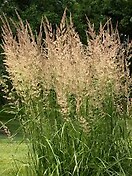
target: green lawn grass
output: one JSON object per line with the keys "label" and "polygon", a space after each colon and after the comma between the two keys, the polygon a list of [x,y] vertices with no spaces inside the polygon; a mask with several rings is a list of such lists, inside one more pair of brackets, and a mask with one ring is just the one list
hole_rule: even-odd
{"label": "green lawn grass", "polygon": [[22,134],[18,120],[14,118],[14,114],[9,113],[5,113],[7,112],[1,110],[0,117],[0,121],[2,121],[9,129],[11,133],[12,137],[13,138],[7,138],[7,136],[0,134],[0,172],[0,176],[22,176],[24,173],[24,171],[27,166],[27,145],[23,141]]}
{"label": "green lawn grass", "polygon": [[11,141],[10,139],[7,139],[1,136],[0,139],[0,171],[0,176],[12,176],[19,175],[21,176],[24,169],[25,169],[27,160],[27,151],[26,144],[24,143],[20,143],[20,141],[19,140],[15,141]]}

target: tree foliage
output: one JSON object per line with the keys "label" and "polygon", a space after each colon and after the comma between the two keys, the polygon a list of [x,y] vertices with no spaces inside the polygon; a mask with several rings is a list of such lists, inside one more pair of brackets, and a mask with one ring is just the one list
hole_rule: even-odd
{"label": "tree foliage", "polygon": [[22,19],[25,20],[27,19],[30,23],[33,29],[37,29],[40,23],[41,19],[41,17],[46,15],[53,25],[54,24],[59,23],[60,19],[65,8],[67,7],[68,11],[72,13],[74,23],[83,40],[86,40],[84,39],[84,35],[86,28],[86,15],[90,20],[93,24],[94,22],[96,30],[98,27],[100,22],[104,23],[108,18],[112,18],[113,24],[116,24],[118,21],[118,28],[120,32],[120,33],[124,33],[132,37],[132,32],[131,34],[132,28],[132,1],[130,0],[40,0],[6,0],[0,0],[0,11],[5,13],[7,16],[15,18],[15,12],[13,11],[17,10],[21,16]]}

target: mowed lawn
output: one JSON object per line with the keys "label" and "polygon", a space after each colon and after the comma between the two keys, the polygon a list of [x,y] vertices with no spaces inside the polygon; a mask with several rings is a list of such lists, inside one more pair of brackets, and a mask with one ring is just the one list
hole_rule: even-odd
{"label": "mowed lawn", "polygon": [[24,172],[24,170],[27,165],[27,148],[25,143],[23,141],[22,144],[19,140],[15,141],[11,141],[8,139],[3,138],[5,137],[0,136],[0,176],[14,176],[18,175],[22,176]]}
{"label": "mowed lawn", "polygon": [[27,161],[28,163],[27,154],[27,146],[23,140],[23,139],[20,128],[19,122],[15,119],[14,118],[12,114],[0,113],[0,121],[2,121],[10,129],[11,133],[14,136],[11,139],[6,136],[2,134],[0,134],[0,176],[24,176],[24,169],[28,166]]}

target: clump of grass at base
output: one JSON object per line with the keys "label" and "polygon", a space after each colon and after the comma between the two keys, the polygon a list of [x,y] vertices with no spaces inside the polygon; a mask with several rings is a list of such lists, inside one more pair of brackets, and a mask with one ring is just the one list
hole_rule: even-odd
{"label": "clump of grass at base", "polygon": [[[5,58],[5,64],[14,88],[18,97],[15,102],[19,112],[19,116],[23,130],[29,145],[30,169],[29,168],[30,175],[41,176],[39,175],[54,176],[78,176],[89,175],[94,176],[121,175],[128,176],[132,174],[131,168],[132,164],[131,160],[132,156],[132,145],[129,130],[127,126],[130,108],[128,96],[129,90],[129,76],[124,73],[123,57],[118,53],[121,47],[120,40],[118,36],[118,31],[113,29],[109,20],[103,28],[101,25],[98,34],[96,34],[92,25],[88,21],[88,45],[84,46],[81,42],[78,35],[74,29],[71,17],[68,24],[66,17],[66,11],[65,11],[60,24],[57,28],[55,35],[52,31],[52,26],[47,19],[41,24],[39,36],[34,37],[29,24],[24,25],[19,16],[20,24],[18,25],[15,24],[17,39],[14,37],[7,21],[3,21],[3,46]],[[42,37],[43,32],[42,27],[46,35],[44,43]]]}

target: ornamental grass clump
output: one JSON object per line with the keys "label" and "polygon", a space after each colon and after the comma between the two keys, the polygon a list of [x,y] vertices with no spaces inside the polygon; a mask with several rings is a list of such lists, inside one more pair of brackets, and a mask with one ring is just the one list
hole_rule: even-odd
{"label": "ornamental grass clump", "polygon": [[[3,24],[2,30],[3,42],[2,46],[4,50],[5,62],[6,69],[12,82],[14,101],[15,105],[18,109],[18,116],[22,125],[25,136],[28,141],[30,162],[29,161],[30,168],[27,172],[31,175],[62,176],[80,176],[89,175],[93,176],[98,175],[102,176],[107,175],[124,175],[128,176],[132,174],[131,168],[132,164],[131,160],[132,156],[132,145],[128,125],[128,120],[130,116],[131,108],[129,101],[129,96],[130,78],[127,71],[127,63],[124,56],[121,51],[122,46],[120,42],[118,31],[113,29],[110,19],[103,27],[101,24],[98,33],[95,32],[94,27],[88,20],[87,45],[82,44],[78,34],[74,28],[71,16],[67,20],[65,11],[61,21],[60,26],[56,26],[56,30],[53,29],[47,18],[42,20],[39,33],[36,37],[32,31],[28,22],[24,24],[18,15],[19,23],[17,24],[11,21],[14,26],[15,34],[12,31],[6,17],[2,18]],[[45,39],[41,38],[45,32]]]}
{"label": "ornamental grass clump", "polygon": [[6,69],[12,81],[13,88],[15,88],[18,94],[26,98],[25,96],[26,92],[24,91],[30,90],[30,94],[32,90],[36,89],[36,85],[38,84],[40,68],[40,55],[38,47],[35,42],[35,39],[33,35],[30,27],[28,23],[27,22],[25,27],[24,25],[20,18],[19,17],[20,23],[21,24],[15,24],[13,23],[16,30],[16,32],[17,36],[15,38],[14,36],[6,17],[5,18],[6,23],[7,24],[3,25],[2,31],[3,29],[3,35],[4,41],[3,43],[4,53],[7,57],[6,62],[5,60]]}

